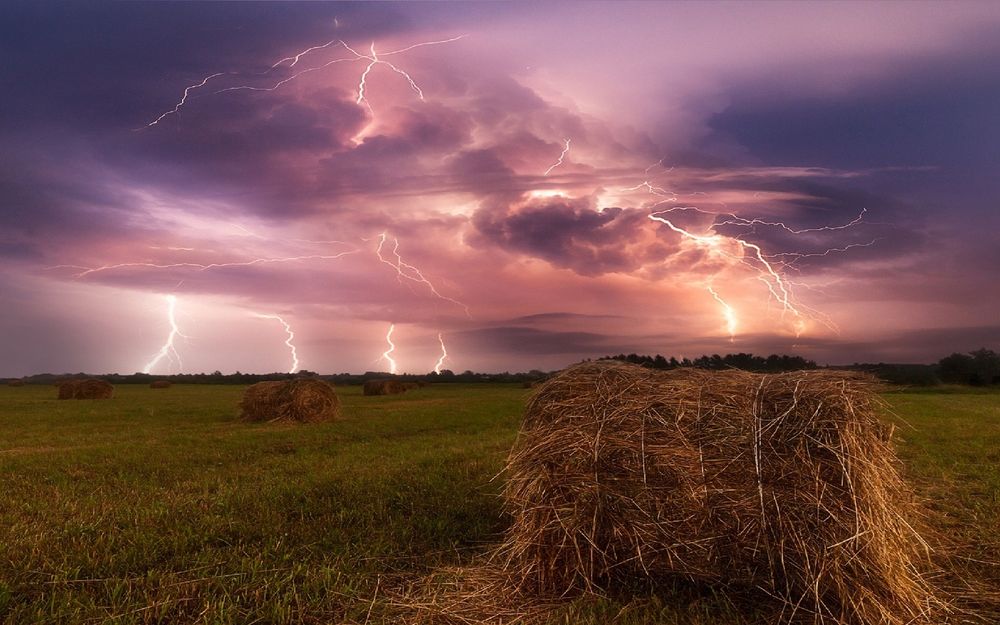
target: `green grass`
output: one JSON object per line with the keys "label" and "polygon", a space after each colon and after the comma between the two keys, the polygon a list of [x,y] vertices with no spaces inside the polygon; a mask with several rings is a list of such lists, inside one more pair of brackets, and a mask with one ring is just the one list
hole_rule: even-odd
{"label": "green grass", "polygon": [[[247,424],[234,420],[240,386],[176,386],[166,391],[121,385],[111,401],[56,401],[54,387],[0,388],[0,623],[202,623],[206,624],[392,622],[391,589],[436,568],[461,563],[495,543],[503,529],[496,475],[512,442],[527,391],[513,386],[436,385],[400,396],[362,397],[358,387],[341,388],[345,419],[315,425]],[[934,508],[937,521],[977,546],[971,557],[1000,559],[996,529],[1000,516],[1000,394],[918,392],[886,395],[895,410],[913,426],[901,430],[901,450],[907,473]],[[623,605],[611,600],[579,601],[553,616],[553,623],[728,624],[745,620],[709,590],[685,590]]]}

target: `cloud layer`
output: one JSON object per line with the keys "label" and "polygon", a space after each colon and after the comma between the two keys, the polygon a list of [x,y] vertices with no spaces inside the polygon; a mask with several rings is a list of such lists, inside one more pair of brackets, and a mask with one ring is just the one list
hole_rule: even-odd
{"label": "cloud layer", "polygon": [[427,372],[438,358],[438,332],[446,338],[453,370],[555,368],[581,358],[628,350],[687,355],[723,351],[794,352],[826,362],[881,360],[924,361],[991,342],[997,305],[996,123],[1000,78],[985,69],[999,61],[1000,11],[986,4],[867,5],[848,12],[833,5],[547,5],[539,7],[368,5],[39,5],[14,6],[0,28],[0,49],[14,70],[0,75],[6,103],[0,111],[0,219],[2,376],[47,371],[140,370],[168,334],[164,295],[175,294],[184,335],[173,370],[282,370],[287,356],[283,333],[253,314],[280,314],[294,325],[302,366],[323,372],[376,369],[390,322],[403,370]]}

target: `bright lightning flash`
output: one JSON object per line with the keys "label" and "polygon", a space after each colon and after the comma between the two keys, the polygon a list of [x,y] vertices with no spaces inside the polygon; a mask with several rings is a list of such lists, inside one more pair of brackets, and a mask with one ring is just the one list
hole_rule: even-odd
{"label": "bright lightning flash", "polygon": [[441,354],[433,369],[434,373],[439,374],[441,373],[442,367],[444,362],[448,357],[448,353],[441,333],[438,333],[438,337],[441,350]]}
{"label": "bright lightning flash", "polygon": [[333,260],[338,259],[346,255],[357,253],[361,250],[355,249],[328,255],[309,255],[285,257],[260,257],[245,261],[237,261],[217,263],[200,263],[190,262],[168,263],[134,262],[119,263],[94,267],[85,267],[74,265],[55,265],[46,269],[75,268],[84,270],[74,275],[75,278],[83,278],[89,275],[113,270],[130,268],[171,269],[193,269],[200,272],[219,268],[236,267],[245,267],[266,264],[309,261],[314,260]]}
{"label": "bright lightning flash", "polygon": [[727,302],[722,299],[714,289],[710,283],[707,287],[707,289],[712,296],[719,304],[722,308],[731,344],[735,339],[735,334],[737,326],[737,319],[735,311]]}
{"label": "bright lightning flash", "polygon": [[397,363],[391,356],[396,347],[391,338],[394,330],[394,324],[391,323],[385,337],[386,342],[389,347],[386,351],[382,353],[381,358],[387,361],[390,367],[389,371],[392,375],[397,373]]}
{"label": "bright lightning flash", "polygon": [[[784,278],[766,258],[758,245],[736,237],[728,237],[718,234],[696,234],[678,226],[662,215],[670,212],[670,210],[649,214],[649,219],[662,223],[711,254],[725,256],[759,271],[758,279],[767,286],[771,295],[782,305],[782,313],[791,313],[795,318],[796,335],[799,336],[805,329],[805,318],[802,311],[794,302],[790,286]],[[739,245],[740,252],[738,253],[726,249],[729,242]]]}
{"label": "bright lightning flash", "polygon": [[543,175],[548,176],[552,170],[559,166],[563,164],[565,156],[566,156],[570,149],[571,139],[568,138],[564,140],[564,147],[556,162],[547,168]]}
{"label": "bright lightning flash", "polygon": [[285,343],[289,348],[292,360],[292,365],[287,373],[294,373],[298,371],[299,367],[299,362],[296,347],[293,342],[295,335],[290,325],[281,316],[274,314],[267,314],[253,313],[253,316],[264,319],[270,319],[277,320],[283,327],[287,335]]}
{"label": "bright lightning flash", "polygon": [[147,374],[164,358],[175,358],[178,364],[178,371],[182,366],[181,358],[175,347],[174,342],[175,338],[179,336],[183,337],[177,324],[175,315],[177,298],[173,295],[164,296],[168,302],[167,315],[170,327],[170,331],[166,340],[161,348],[145,366],[142,372]]}
{"label": "bright lightning flash", "polygon": [[205,77],[201,82],[187,87],[184,90],[182,97],[171,111],[169,110],[158,117],[147,125],[146,127],[151,127],[157,124],[163,119],[168,116],[177,113],[186,102],[191,91],[203,87],[210,80],[224,74],[220,72]]}
{"label": "bright lightning flash", "polygon": [[447,296],[441,294],[434,285],[422,273],[418,268],[403,261],[399,253],[399,239],[393,236],[393,246],[391,252],[395,259],[394,261],[382,256],[388,237],[387,233],[383,232],[378,235],[378,244],[375,251],[379,261],[393,268],[396,272],[398,281],[407,280],[425,285],[434,296],[440,299],[454,304],[463,308],[467,316],[470,316],[470,309],[466,304]]}
{"label": "bright lightning flash", "polygon": [[[303,75],[323,69],[335,64],[347,62],[363,62],[367,63],[359,78],[356,103],[365,105],[374,118],[374,112],[366,96],[367,80],[373,69],[380,65],[403,77],[421,101],[425,100],[423,91],[409,73],[385,59],[420,47],[439,45],[453,42],[464,38],[469,35],[461,35],[447,39],[417,43],[403,48],[382,53],[377,53],[374,40],[370,45],[368,53],[360,53],[341,39],[332,40],[323,44],[309,47],[291,56],[283,58],[272,64],[264,74],[283,68],[290,69],[296,67],[301,60],[312,53],[343,48],[352,56],[334,58],[292,74],[268,86],[251,85],[247,84],[227,87],[216,91],[216,94],[233,91],[247,90],[252,91],[273,91]],[[218,72],[207,76],[198,83],[186,87],[181,98],[173,108],[165,112],[145,126],[152,127],[168,116],[176,114],[187,102],[191,91],[205,86],[209,81],[224,75],[232,75],[236,72]]]}

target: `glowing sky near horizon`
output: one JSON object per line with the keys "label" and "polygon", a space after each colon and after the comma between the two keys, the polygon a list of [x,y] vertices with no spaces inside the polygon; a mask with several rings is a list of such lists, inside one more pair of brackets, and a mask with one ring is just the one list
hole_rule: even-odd
{"label": "glowing sky near horizon", "polygon": [[1000,176],[1000,73],[1000,6],[993,3],[361,3],[73,3],[40,3],[9,6],[0,24],[2,104],[0,118],[0,377],[45,372],[131,372],[141,370],[169,339],[172,357],[156,361],[153,371],[287,371],[291,346],[280,326],[253,316],[263,310],[294,329],[295,366],[325,373],[382,369],[389,326],[399,371],[425,373],[439,365],[447,338],[447,369],[493,371],[559,368],[582,358],[625,352],[689,356],[737,351],[795,353],[829,364],[862,361],[931,362],[953,351],[1000,347]]}

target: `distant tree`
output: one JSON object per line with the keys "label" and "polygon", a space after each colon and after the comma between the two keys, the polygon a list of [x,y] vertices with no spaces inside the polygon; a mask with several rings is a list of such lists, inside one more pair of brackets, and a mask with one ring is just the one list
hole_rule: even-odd
{"label": "distant tree", "polygon": [[964,354],[954,353],[940,360],[938,364],[939,377],[946,382],[975,385],[979,386],[1000,383],[1000,354],[985,348]]}

